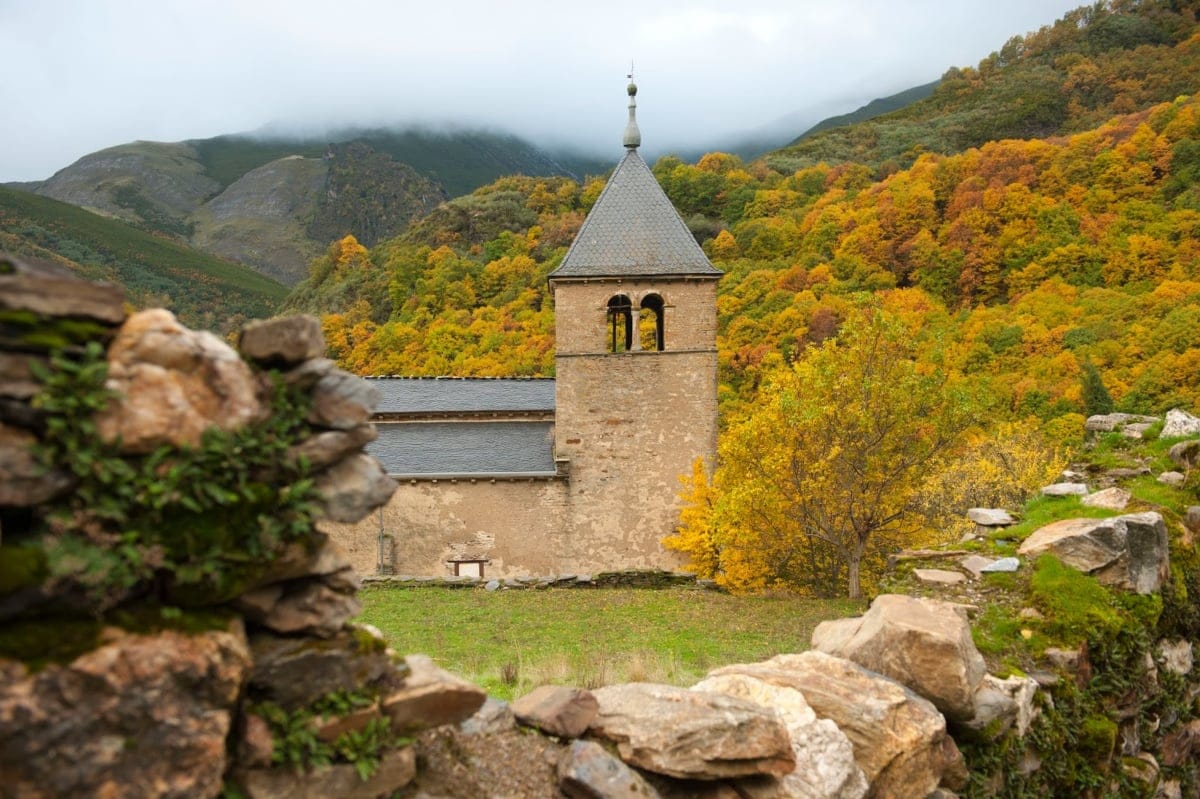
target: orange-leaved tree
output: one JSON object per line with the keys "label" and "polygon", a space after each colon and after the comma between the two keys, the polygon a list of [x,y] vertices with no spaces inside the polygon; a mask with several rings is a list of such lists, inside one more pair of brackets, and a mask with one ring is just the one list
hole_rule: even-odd
{"label": "orange-leaved tree", "polygon": [[711,488],[699,485],[700,473],[693,475],[685,500],[691,499],[678,534],[666,542],[692,556],[692,566],[734,589],[794,588],[824,595],[844,592],[851,598],[861,597],[863,582],[881,565],[889,549],[918,542],[927,529],[922,525],[919,498],[926,474],[937,469],[967,427],[972,403],[934,366],[927,344],[922,362],[918,362],[912,333],[885,311],[870,307],[854,310],[837,334],[794,365],[774,372],[745,418],[731,426],[720,441],[718,465]]}

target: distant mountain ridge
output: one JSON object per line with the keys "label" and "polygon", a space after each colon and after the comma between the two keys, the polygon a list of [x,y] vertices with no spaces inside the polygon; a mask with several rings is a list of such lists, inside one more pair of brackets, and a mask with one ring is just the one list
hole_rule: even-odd
{"label": "distant mountain ridge", "polygon": [[862,122],[903,108],[913,103],[926,98],[933,94],[940,81],[938,80],[910,88],[889,96],[875,99],[854,111],[824,119],[801,134],[789,143],[790,147],[806,138],[826,130]]}
{"label": "distant mountain ridge", "polygon": [[237,328],[248,319],[271,316],[287,292],[287,287],[245,266],[223,260],[130,225],[126,222],[92,213],[71,204],[0,186],[0,250],[55,261],[86,277],[118,283],[125,288],[128,301],[137,307],[162,306],[171,309],[185,324],[224,333]]}
{"label": "distant mountain ridge", "polygon": [[369,244],[401,233],[411,220],[425,215],[449,196],[466,193],[507,174],[571,175],[574,168],[600,172],[606,167],[579,157],[564,165],[530,143],[509,134],[480,131],[435,132],[415,128],[402,130],[350,129],[310,138],[269,138],[231,135],[172,143],[136,142],[115,146],[85,156],[44,181],[13,187],[76,205],[185,242],[205,251],[249,266],[290,286],[306,277],[310,261],[334,239],[350,234]]}
{"label": "distant mountain ridge", "polygon": [[929,95],[890,112],[847,125],[807,132],[785,147],[767,154],[765,162],[778,172],[789,173],[820,164],[858,163],[886,172],[909,167],[923,152],[953,154],[997,140],[1042,138],[1090,130],[1115,116],[1194,93],[1200,84],[1200,41],[1194,4],[1146,0],[1140,3],[1098,3],[1069,11],[1054,23],[1024,36],[1014,36],[974,67],[950,67]]}

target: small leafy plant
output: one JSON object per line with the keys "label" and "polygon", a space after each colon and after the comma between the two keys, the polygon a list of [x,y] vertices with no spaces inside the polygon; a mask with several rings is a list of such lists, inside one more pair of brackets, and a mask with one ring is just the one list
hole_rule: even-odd
{"label": "small leafy plant", "polygon": [[154,586],[163,599],[182,605],[215,604],[231,598],[287,544],[313,540],[317,493],[305,463],[286,458],[288,448],[307,434],[307,398],[272,373],[271,413],[266,420],[231,432],[210,427],[195,447],[161,446],[143,457],[121,454],[118,442],[102,441],[94,418],[115,396],[106,386],[107,367],[102,346],[93,341],[77,351],[60,350],[51,354],[49,368],[36,368],[43,387],[33,404],[45,415],[45,430],[37,454],[46,469],[67,469],[76,483],[73,491],[45,522],[41,538],[50,578],[77,584],[100,613],[117,603],[138,586]]}
{"label": "small leafy plant", "polygon": [[317,734],[317,720],[341,716],[371,705],[376,698],[367,691],[327,693],[306,707],[288,711],[273,702],[261,702],[248,706],[247,711],[263,718],[270,729],[273,742],[272,762],[299,772],[325,767],[335,763],[352,764],[361,780],[366,781],[378,770],[381,757],[385,751],[407,744],[410,740],[393,731],[390,718],[381,716],[370,719],[361,729],[346,731],[330,742],[323,741]]}

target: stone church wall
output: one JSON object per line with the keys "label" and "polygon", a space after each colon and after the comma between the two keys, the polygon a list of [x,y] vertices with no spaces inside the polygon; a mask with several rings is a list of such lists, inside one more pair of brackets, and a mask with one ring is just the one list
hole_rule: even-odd
{"label": "stone church wall", "polygon": [[[688,474],[697,455],[713,463],[717,438],[715,280],[661,278],[653,280],[598,280],[565,282],[556,286],[557,375],[556,379],[555,456],[568,458],[566,480],[432,480],[404,482],[383,511],[383,531],[395,538],[394,574],[447,576],[447,560],[466,551],[486,556],[485,577],[541,576],[627,569],[679,569],[685,558],[662,547],[661,540],[674,532],[678,520],[680,476]],[[665,351],[606,352],[606,306],[612,295],[625,294],[636,306],[651,292],[664,300]],[[379,518],[373,517],[353,527],[327,526],[363,574],[377,573]]]}
{"label": "stone church wall", "polygon": [[[430,576],[450,575],[446,562],[453,556],[479,554],[491,561],[484,565],[484,577],[536,576],[575,571],[557,556],[568,549],[563,522],[568,505],[567,484],[561,479],[402,481],[389,503],[382,510],[384,532],[395,539],[394,573]],[[379,561],[378,536],[380,527],[378,513],[354,526],[325,523],[327,531],[342,545],[356,569],[363,574],[377,574]]]}
{"label": "stone church wall", "polygon": [[571,529],[572,559],[583,570],[622,568],[677,568],[683,564],[678,554],[664,549],[660,540],[674,531],[678,518],[679,477],[689,472],[695,456],[713,452],[716,433],[715,392],[710,384],[715,378],[716,354],[697,351],[563,357],[558,360],[557,434],[559,455],[570,459],[570,505],[567,523]]}

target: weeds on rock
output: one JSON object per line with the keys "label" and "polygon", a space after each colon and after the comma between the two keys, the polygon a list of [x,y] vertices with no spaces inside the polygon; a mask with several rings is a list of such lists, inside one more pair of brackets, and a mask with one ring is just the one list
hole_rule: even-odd
{"label": "weeds on rock", "polygon": [[308,399],[272,374],[271,412],[266,420],[231,432],[210,427],[196,447],[161,446],[147,455],[122,455],[118,443],[101,440],[94,418],[115,396],[105,385],[107,370],[103,348],[94,342],[73,353],[63,349],[52,354],[49,368],[36,367],[43,387],[33,404],[45,417],[45,429],[36,453],[45,468],[67,468],[76,485],[37,531],[51,584],[76,587],[99,613],[142,590],[176,605],[215,604],[234,596],[288,543],[312,539],[318,496],[306,465],[285,458],[288,448],[307,434]]}

